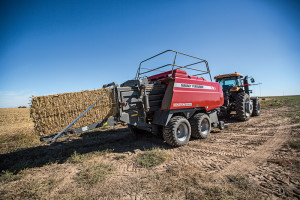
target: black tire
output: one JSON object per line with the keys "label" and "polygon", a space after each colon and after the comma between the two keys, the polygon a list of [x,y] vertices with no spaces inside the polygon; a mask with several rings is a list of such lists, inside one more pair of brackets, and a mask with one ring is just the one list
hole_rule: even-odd
{"label": "black tire", "polygon": [[192,137],[196,138],[200,138],[204,139],[207,138],[210,133],[211,128],[211,124],[210,119],[208,115],[203,113],[199,113],[190,118],[191,129],[191,133]]}
{"label": "black tire", "polygon": [[[240,93],[237,95],[236,104],[236,111],[238,119],[242,120],[240,121],[245,121],[249,120],[253,110],[253,106],[250,99],[249,95],[245,93]],[[247,104],[251,104],[249,106],[249,109],[247,108]]]}
{"label": "black tire", "polygon": [[191,127],[189,121],[185,118],[181,116],[174,116],[176,117],[172,117],[170,121],[168,122],[167,126],[164,127],[163,133],[163,137],[164,139],[169,145],[177,147],[182,146],[188,143],[189,140],[191,135]]}
{"label": "black tire", "polygon": [[253,111],[252,116],[259,116],[260,114],[261,107],[260,106],[260,102],[258,98],[257,99],[253,99]]}

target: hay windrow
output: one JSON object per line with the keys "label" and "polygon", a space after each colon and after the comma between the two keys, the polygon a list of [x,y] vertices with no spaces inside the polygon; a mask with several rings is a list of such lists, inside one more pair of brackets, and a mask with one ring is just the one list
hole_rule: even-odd
{"label": "hay windrow", "polygon": [[[55,95],[32,97],[32,103],[30,113],[32,120],[33,118],[35,132],[41,136],[43,136],[59,132],[61,131],[72,122],[81,114],[99,99],[103,95],[110,89],[96,89],[98,90],[85,91],[69,93],[63,93]],[[90,124],[101,121],[107,117],[115,115],[117,111],[115,104],[113,104],[113,92],[109,91],[107,95],[101,100],[71,127],[70,129],[73,129],[89,125]]]}

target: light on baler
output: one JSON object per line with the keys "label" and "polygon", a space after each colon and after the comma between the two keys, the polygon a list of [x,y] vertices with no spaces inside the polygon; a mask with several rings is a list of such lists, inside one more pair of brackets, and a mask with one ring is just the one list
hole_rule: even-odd
{"label": "light on baler", "polygon": [[128,104],[126,102],[122,102],[119,104],[123,107],[124,107]]}

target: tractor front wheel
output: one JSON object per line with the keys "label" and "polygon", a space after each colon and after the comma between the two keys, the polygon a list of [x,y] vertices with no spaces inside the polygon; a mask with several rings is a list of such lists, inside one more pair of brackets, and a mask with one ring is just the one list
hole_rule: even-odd
{"label": "tractor front wheel", "polygon": [[182,146],[188,143],[189,140],[191,135],[191,127],[189,122],[185,117],[179,116],[175,116],[171,118],[172,119],[168,122],[167,126],[164,127],[163,133],[163,137],[164,139],[169,145],[177,147]]}
{"label": "tractor front wheel", "polygon": [[236,102],[236,111],[238,119],[242,120],[240,121],[245,121],[249,120],[251,115],[253,111],[253,105],[250,98],[248,94],[244,93],[240,93],[237,95]]}
{"label": "tractor front wheel", "polygon": [[260,103],[258,98],[256,99],[254,99],[253,102],[253,111],[252,116],[259,116],[260,114]]}

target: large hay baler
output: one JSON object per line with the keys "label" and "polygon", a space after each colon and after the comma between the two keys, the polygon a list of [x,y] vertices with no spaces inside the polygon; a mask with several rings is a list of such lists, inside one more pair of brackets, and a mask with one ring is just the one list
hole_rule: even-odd
{"label": "large hay baler", "polygon": [[[164,139],[169,145],[176,146],[181,146],[187,144],[191,136],[198,138],[206,138],[209,134],[212,126],[224,129],[224,122],[218,120],[218,115],[219,107],[222,106],[224,101],[222,88],[220,84],[216,82],[212,82],[209,67],[207,61],[202,59],[172,50],[167,50],[141,62],[134,80],[128,80],[119,86],[115,83],[107,84],[102,87],[106,88],[110,87],[114,95],[113,102],[117,107],[118,111],[116,115],[90,125],[72,130],[68,130],[75,122],[93,107],[93,105],[89,107],[86,111],[60,133],[40,138],[43,141],[55,141],[59,136],[77,133],[106,125],[113,126],[120,122],[127,123],[129,128],[132,133],[138,134],[142,132],[149,132],[156,135],[162,134]],[[145,68],[144,64],[166,53],[174,53],[174,58],[171,64],[167,64],[153,68]],[[197,60],[195,62],[185,65],[176,65],[176,59],[180,56]],[[204,75],[208,75],[211,81],[208,81],[202,77]],[[193,68],[197,65],[203,65],[204,69]],[[188,75],[187,71],[195,72],[195,75]],[[166,72],[162,70],[169,68]],[[102,97],[96,101],[101,101]]]}

